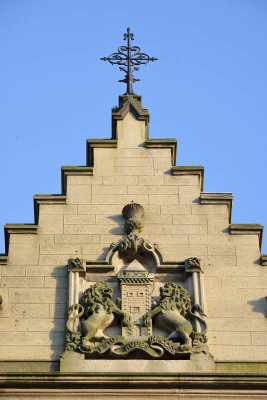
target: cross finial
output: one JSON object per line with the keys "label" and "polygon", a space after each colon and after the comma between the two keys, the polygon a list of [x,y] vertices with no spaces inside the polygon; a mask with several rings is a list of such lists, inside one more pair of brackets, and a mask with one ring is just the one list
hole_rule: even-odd
{"label": "cross finial", "polygon": [[107,57],[100,58],[101,60],[108,61],[112,64],[116,64],[120,66],[120,70],[126,72],[125,78],[119,81],[127,84],[127,89],[126,94],[134,94],[132,87],[133,82],[140,81],[140,79],[135,79],[132,72],[138,71],[140,67],[139,66],[143,64],[145,65],[149,62],[158,60],[157,58],[151,57],[145,53],[141,53],[139,46],[131,46],[131,40],[134,40],[134,34],[130,32],[130,28],[127,28],[127,33],[124,34],[124,40],[127,40],[127,46],[121,46],[118,48],[118,52],[111,54]]}

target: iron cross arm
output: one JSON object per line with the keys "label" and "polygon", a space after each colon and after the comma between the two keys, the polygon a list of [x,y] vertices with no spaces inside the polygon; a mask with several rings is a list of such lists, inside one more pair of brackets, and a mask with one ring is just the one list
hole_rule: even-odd
{"label": "iron cross arm", "polygon": [[130,33],[130,27],[124,35],[124,40],[127,40],[127,46],[120,46],[117,52],[111,54],[107,57],[99,58],[104,61],[107,61],[113,65],[118,65],[121,71],[126,73],[124,79],[118,81],[123,82],[127,84],[127,89],[126,94],[134,94],[132,87],[133,82],[140,81],[140,79],[135,79],[132,72],[138,71],[141,65],[145,65],[149,62],[158,60],[158,58],[152,57],[145,53],[141,53],[140,47],[136,46],[131,46],[131,40],[134,40],[134,36],[133,33]]}

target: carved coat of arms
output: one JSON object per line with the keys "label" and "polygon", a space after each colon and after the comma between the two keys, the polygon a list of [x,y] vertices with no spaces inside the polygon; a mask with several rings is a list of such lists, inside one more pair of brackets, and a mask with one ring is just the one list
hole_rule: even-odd
{"label": "carved coat of arms", "polygon": [[[159,260],[159,252],[156,246],[149,243],[139,236],[139,232],[142,228],[143,207],[138,204],[132,203],[124,207],[123,215],[126,220],[125,229],[128,234],[126,239],[112,245],[108,256],[110,261],[115,253],[127,261],[127,265],[117,275],[117,281],[120,288],[120,298],[115,301],[113,299],[113,287],[104,281],[92,284],[85,290],[77,303],[70,305],[66,327],[66,350],[84,353],[89,357],[130,357],[136,353],[153,358],[182,358],[194,352],[204,351],[207,340],[206,334],[207,328],[204,313],[200,304],[193,304],[189,292],[180,284],[173,282],[161,282],[159,294],[156,299],[152,297],[155,280],[155,274],[148,271],[145,264],[146,257],[152,256]],[[200,269],[199,261],[195,258],[187,260],[184,264],[184,269],[194,273]],[[81,260],[70,260],[72,271],[81,271],[83,267]],[[120,334],[108,335],[105,330],[114,325],[120,326]],[[161,262],[158,268],[164,270],[172,267]]]}

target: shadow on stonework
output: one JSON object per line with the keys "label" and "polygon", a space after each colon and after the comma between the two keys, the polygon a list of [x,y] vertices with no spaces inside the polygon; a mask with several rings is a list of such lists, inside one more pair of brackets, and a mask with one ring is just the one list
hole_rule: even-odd
{"label": "shadow on stonework", "polygon": [[50,337],[51,359],[54,363],[51,363],[51,371],[55,370],[55,366],[56,366],[61,355],[65,348],[65,330],[67,311],[68,278],[67,265],[63,265],[61,266],[56,266],[51,273],[51,277],[53,277],[53,286],[56,290],[55,297],[55,304],[52,303],[53,299],[48,299],[50,309],[49,310],[49,314],[50,324],[48,324],[48,328],[50,331],[49,335]]}
{"label": "shadow on stonework", "polygon": [[246,302],[253,307],[252,310],[252,311],[256,313],[260,313],[267,317],[267,298],[265,297],[263,297],[256,300],[253,300]]}

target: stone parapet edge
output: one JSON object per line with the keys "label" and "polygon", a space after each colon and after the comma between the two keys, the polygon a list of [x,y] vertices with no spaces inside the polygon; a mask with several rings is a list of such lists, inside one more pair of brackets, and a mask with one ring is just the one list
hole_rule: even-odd
{"label": "stone parapet edge", "polygon": [[199,176],[200,191],[202,192],[203,191],[204,183],[204,167],[202,166],[175,166],[175,164],[172,168],[172,175],[175,176],[191,175],[195,175]]}
{"label": "stone parapet edge", "polygon": [[39,216],[39,206],[42,204],[66,204],[66,196],[61,194],[37,194],[33,196],[34,204],[34,214],[35,224],[38,224]]}
{"label": "stone parapet edge", "polygon": [[171,156],[172,164],[174,167],[176,163],[177,145],[177,140],[175,139],[169,138],[171,139],[147,139],[145,143],[147,149],[148,148],[154,148],[171,149]]}
{"label": "stone parapet edge", "polygon": [[8,259],[8,255],[6,254],[0,254],[0,265],[7,265]]}
{"label": "stone parapet edge", "polygon": [[66,184],[67,176],[74,175],[85,175],[92,176],[93,174],[93,167],[91,166],[62,166],[61,169],[61,181],[62,191],[62,195],[66,195]]}
{"label": "stone parapet edge", "polygon": [[117,139],[87,139],[86,142],[86,165],[90,167],[94,167],[94,148],[117,148]]}
{"label": "stone parapet edge", "polygon": [[259,237],[259,245],[261,250],[263,232],[264,228],[262,225],[258,224],[230,224],[229,227],[229,232],[230,234],[247,235],[252,235],[257,234]]}
{"label": "stone parapet edge", "polygon": [[201,193],[200,194],[200,204],[213,205],[220,205],[224,204],[228,206],[229,212],[229,223],[231,223],[232,211],[233,198],[232,193],[225,193],[207,192],[203,192]]}
{"label": "stone parapet edge", "polygon": [[6,254],[8,254],[9,244],[10,234],[37,234],[37,231],[38,225],[34,224],[22,224],[10,223],[12,224],[7,224],[4,226],[5,238],[5,248]]}

